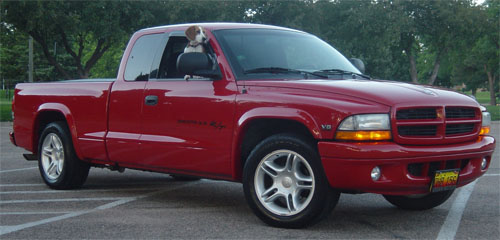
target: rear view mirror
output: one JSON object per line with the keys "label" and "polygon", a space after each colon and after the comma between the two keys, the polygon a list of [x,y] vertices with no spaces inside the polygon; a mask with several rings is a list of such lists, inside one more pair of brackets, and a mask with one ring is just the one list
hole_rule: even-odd
{"label": "rear view mirror", "polygon": [[352,58],[348,60],[350,60],[350,61],[360,72],[364,74],[365,72],[365,65],[361,59],[356,58]]}
{"label": "rear view mirror", "polygon": [[203,53],[195,52],[191,52],[189,53],[183,53],[178,57],[177,62],[177,68],[180,73],[188,75],[193,75],[213,78],[217,79],[221,79],[221,74],[217,66],[212,61],[207,54]]}

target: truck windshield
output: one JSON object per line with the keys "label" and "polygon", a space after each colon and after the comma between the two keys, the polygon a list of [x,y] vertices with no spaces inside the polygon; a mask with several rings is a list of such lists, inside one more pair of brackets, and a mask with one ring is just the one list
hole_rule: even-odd
{"label": "truck windshield", "polygon": [[327,78],[332,75],[341,75],[350,73],[355,74],[362,74],[347,59],[334,48],[325,42],[310,34],[299,32],[283,30],[261,29],[233,29],[229,30],[218,30],[213,32],[219,42],[230,62],[232,68],[238,80],[263,79],[282,79]]}

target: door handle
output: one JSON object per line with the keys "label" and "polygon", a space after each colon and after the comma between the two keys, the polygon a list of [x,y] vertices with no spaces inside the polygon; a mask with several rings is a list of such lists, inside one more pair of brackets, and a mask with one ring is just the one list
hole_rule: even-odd
{"label": "door handle", "polygon": [[149,95],[145,97],[145,104],[151,106],[157,105],[158,101],[158,96],[153,95]]}

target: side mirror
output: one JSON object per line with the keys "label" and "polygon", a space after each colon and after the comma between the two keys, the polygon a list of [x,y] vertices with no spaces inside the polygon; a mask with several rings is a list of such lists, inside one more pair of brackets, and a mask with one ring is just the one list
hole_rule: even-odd
{"label": "side mirror", "polygon": [[214,78],[219,80],[222,76],[221,72],[215,64],[215,67],[212,61],[207,54],[203,53],[195,52],[190,52],[188,53],[182,53],[177,59],[177,69],[180,73],[188,75],[193,75]]}
{"label": "side mirror", "polygon": [[365,65],[361,59],[356,58],[352,58],[348,60],[350,60],[350,61],[360,72],[364,74],[365,72]]}

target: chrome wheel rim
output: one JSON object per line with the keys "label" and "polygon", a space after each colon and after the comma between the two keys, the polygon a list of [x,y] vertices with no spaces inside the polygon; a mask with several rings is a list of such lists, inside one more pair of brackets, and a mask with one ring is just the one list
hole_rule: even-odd
{"label": "chrome wheel rim", "polygon": [[264,157],[259,164],[255,173],[254,179],[254,183],[256,195],[260,202],[266,209],[275,214],[282,216],[290,216],[298,214],[308,206],[314,194],[315,185],[314,174],[309,164],[302,156],[295,152],[288,150],[277,150]]}
{"label": "chrome wheel rim", "polygon": [[43,170],[48,179],[52,180],[56,180],[61,174],[63,169],[64,163],[64,150],[62,142],[58,135],[54,133],[49,133],[45,138],[42,144],[42,148],[41,161]]}

